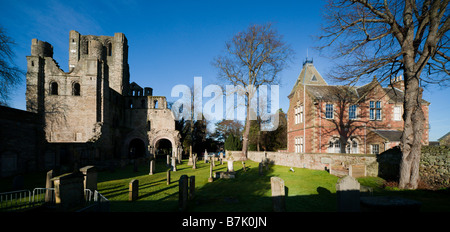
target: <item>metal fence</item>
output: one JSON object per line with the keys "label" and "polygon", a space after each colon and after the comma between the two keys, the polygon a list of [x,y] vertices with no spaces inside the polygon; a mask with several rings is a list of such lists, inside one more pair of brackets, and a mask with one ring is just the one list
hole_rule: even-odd
{"label": "metal fence", "polygon": [[[1,193],[0,194],[0,211],[18,211],[35,207],[45,204],[48,206],[55,206],[55,188],[36,188],[32,191],[28,190],[23,190]],[[98,192],[97,190],[93,191],[86,189],[84,195],[86,204],[85,207],[77,211],[78,212],[96,211],[99,212],[109,212],[109,200]]]}
{"label": "metal fence", "polygon": [[42,204],[46,202],[50,204],[54,204],[55,200],[54,193],[54,188],[35,188],[32,192],[29,190],[22,190],[14,191],[10,192],[0,193],[0,211],[17,211],[37,206]]}
{"label": "metal fence", "polygon": [[97,190],[92,191],[89,189],[85,189],[85,196],[86,204],[87,206],[77,211],[78,212],[93,212],[91,211],[100,212],[109,212],[109,200],[98,192]]}

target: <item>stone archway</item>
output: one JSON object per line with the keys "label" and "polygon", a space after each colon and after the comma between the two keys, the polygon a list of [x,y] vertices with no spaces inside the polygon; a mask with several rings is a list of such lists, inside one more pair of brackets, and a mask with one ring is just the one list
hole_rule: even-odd
{"label": "stone archway", "polygon": [[162,139],[157,140],[154,147],[155,148],[155,152],[154,153],[156,158],[163,156],[172,155],[173,147],[172,142],[169,140],[165,138],[160,138]]}
{"label": "stone archway", "polygon": [[156,155],[157,150],[156,150],[160,144],[157,144],[163,140],[168,140],[170,143],[172,147],[171,148],[171,156],[175,156],[180,162],[181,160],[181,155],[180,151],[181,149],[180,136],[178,131],[174,130],[152,130],[149,134],[149,146],[150,146],[149,150],[151,155]]}

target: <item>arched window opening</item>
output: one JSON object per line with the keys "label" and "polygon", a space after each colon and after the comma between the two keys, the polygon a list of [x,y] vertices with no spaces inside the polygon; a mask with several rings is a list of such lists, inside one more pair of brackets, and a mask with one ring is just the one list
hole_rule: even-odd
{"label": "arched window opening", "polygon": [[154,103],[154,108],[157,109],[158,109],[158,100],[155,100]]}
{"label": "arched window opening", "polygon": [[341,144],[339,138],[334,138],[329,141],[328,149],[328,153],[339,153],[341,152],[340,147],[341,149]]}
{"label": "arched window opening", "polygon": [[107,48],[107,55],[110,56],[112,55],[112,44],[110,43],[108,43]]}
{"label": "arched window opening", "polygon": [[80,96],[80,84],[78,83],[74,83],[73,86],[72,94],[75,96]]}
{"label": "arched window opening", "polygon": [[132,109],[133,107],[133,103],[131,99],[128,103],[128,108]]}
{"label": "arched window opening", "polygon": [[50,94],[53,95],[58,95],[58,84],[56,82],[52,82],[50,85]]}

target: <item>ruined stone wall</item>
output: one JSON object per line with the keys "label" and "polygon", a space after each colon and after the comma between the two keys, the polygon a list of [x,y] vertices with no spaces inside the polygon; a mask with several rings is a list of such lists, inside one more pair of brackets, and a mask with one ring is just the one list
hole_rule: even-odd
{"label": "ruined stone wall", "polygon": [[450,147],[446,146],[422,146],[422,152],[420,166],[420,177],[422,181],[429,185],[433,187],[439,188],[446,187],[450,187]]}
{"label": "ruined stone wall", "polygon": [[[367,176],[378,176],[378,165],[376,155],[341,154],[312,154],[304,153],[306,154],[286,152],[266,152],[266,158],[267,158],[276,165],[311,169],[316,170],[329,170],[331,174],[338,176],[349,175],[349,169],[351,165],[365,165]],[[265,153],[263,152],[248,151],[248,158],[256,162],[261,162],[265,157]]]}
{"label": "ruined stone wall", "polygon": [[0,106],[0,177],[10,176],[30,171],[34,171],[38,170],[41,164],[39,158],[41,157],[44,144],[42,140],[42,125],[38,116],[36,113],[28,112],[7,107]]}

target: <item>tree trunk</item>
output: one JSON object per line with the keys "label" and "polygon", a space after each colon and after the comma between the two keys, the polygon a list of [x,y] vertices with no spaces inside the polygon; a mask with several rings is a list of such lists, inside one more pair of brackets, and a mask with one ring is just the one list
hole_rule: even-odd
{"label": "tree trunk", "polygon": [[[245,126],[243,134],[243,138],[242,153],[243,154],[242,158],[243,170],[246,171],[245,164],[245,160],[247,160],[248,147],[249,143],[249,138],[248,140],[250,129],[250,104],[251,103],[247,102],[246,107],[247,114],[246,115],[246,119]],[[248,99],[250,99],[249,97]]]}
{"label": "tree trunk", "polygon": [[423,131],[424,125],[424,114],[421,107],[422,91],[419,85],[419,80],[416,75],[409,72],[405,72],[405,87],[404,110],[403,118],[404,120],[404,128],[400,146],[402,151],[402,158],[400,166],[400,173],[399,188],[406,189],[415,189],[418,187],[419,177],[419,170]]}

